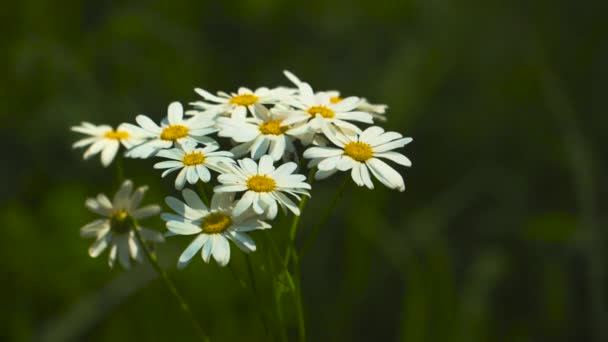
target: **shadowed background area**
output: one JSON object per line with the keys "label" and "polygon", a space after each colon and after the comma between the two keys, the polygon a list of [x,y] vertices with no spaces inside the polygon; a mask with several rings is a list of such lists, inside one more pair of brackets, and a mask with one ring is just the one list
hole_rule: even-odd
{"label": "shadowed background area", "polygon": [[[0,60],[7,67],[0,81],[4,109],[0,118],[0,141],[3,147],[0,198],[0,290],[0,340],[70,341],[195,340],[193,329],[147,264],[128,271],[107,268],[107,254],[92,260],[86,253],[91,240],[80,239],[78,229],[96,217],[84,208],[84,198],[103,192],[110,195],[117,189],[114,167],[102,168],[97,157],[85,162],[70,145],[81,136],[68,130],[82,121],[115,125],[132,121],[142,112],[159,121],[171,101],[189,102],[198,99],[192,88],[232,91],[243,85],[248,87],[290,85],[280,72],[287,68],[318,90],[338,89],[345,95],[358,95],[390,106],[385,127],[415,138],[403,151],[413,162],[412,169],[399,168],[406,181],[405,193],[390,191],[377,182],[377,190],[349,188],[303,263],[303,287],[309,340],[346,341],[607,341],[608,327],[605,237],[608,145],[605,139],[607,123],[608,33],[606,1],[377,1],[295,2],[268,0],[243,2],[179,1],[121,5],[109,2],[45,1],[4,2],[1,17],[3,32]],[[235,278],[247,276],[243,254],[233,248],[233,270],[195,260],[182,272],[174,268],[178,256],[191,239],[177,236],[158,248],[161,259],[214,341],[268,340],[259,313],[269,311],[265,259],[268,247],[262,234],[252,233],[259,250],[252,256],[262,292],[258,301]],[[162,180],[152,161],[126,160],[126,173],[137,185],[148,184],[152,188],[143,203],[162,203],[165,194],[173,194],[172,177]],[[341,176],[316,183],[301,225],[304,232],[310,229],[338,186]],[[160,218],[147,221],[149,227],[165,232]]]}

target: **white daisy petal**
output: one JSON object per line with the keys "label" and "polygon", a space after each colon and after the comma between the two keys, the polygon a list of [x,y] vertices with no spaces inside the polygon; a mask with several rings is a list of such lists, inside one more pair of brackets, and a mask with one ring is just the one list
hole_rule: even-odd
{"label": "white daisy petal", "polygon": [[400,174],[388,165],[379,159],[375,158],[370,158],[366,163],[369,167],[373,175],[381,182],[388,187],[392,189],[396,189],[400,191],[404,191],[405,189],[403,179]]}
{"label": "white daisy petal", "polygon": [[214,239],[213,244],[213,248],[212,253],[213,257],[218,264],[218,265],[223,267],[227,265],[230,259],[230,247],[228,242],[226,238],[219,234],[215,234],[210,238]]}
{"label": "white daisy petal", "polygon": [[209,238],[209,235],[204,234],[200,234],[194,239],[182,253],[179,258],[177,266],[180,269],[184,268],[191,260],[193,257],[202,247]]}

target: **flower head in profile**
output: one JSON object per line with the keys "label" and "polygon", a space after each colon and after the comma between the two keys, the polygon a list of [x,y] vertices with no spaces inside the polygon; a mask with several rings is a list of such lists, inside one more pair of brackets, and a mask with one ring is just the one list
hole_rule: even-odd
{"label": "flower head in profile", "polygon": [[241,157],[248,153],[254,160],[258,160],[262,155],[269,154],[275,161],[282,158],[286,152],[294,151],[293,138],[291,135],[292,128],[283,124],[287,116],[277,114],[272,112],[262,105],[256,104],[253,111],[253,117],[245,119],[221,118],[218,119],[218,126],[220,130],[218,134],[221,137],[228,137],[240,144],[233,148],[232,151],[236,157]]}
{"label": "flower head in profile", "polygon": [[161,208],[157,205],[150,205],[138,208],[147,189],[146,185],[133,191],[133,183],[129,180],[125,180],[111,202],[105,194],[100,194],[95,198],[90,198],[85,201],[86,208],[104,217],[88,224],[81,228],[81,237],[93,237],[97,239],[89,249],[89,255],[94,258],[100,255],[106,248],[110,248],[109,257],[109,266],[113,268],[116,258],[127,270],[131,265],[131,259],[142,262],[144,252],[135,235],[134,229],[138,229],[145,241],[160,243],[164,241],[162,234],[153,230],[139,226],[137,220],[157,215]]}
{"label": "flower head in profile", "polygon": [[301,215],[298,207],[287,195],[293,196],[299,200],[301,195],[309,196],[310,184],[305,182],[306,176],[292,173],[297,169],[297,163],[289,162],[284,164],[275,169],[272,157],[268,155],[263,155],[258,163],[248,158],[239,160],[237,165],[227,165],[226,172],[218,176],[218,181],[222,184],[214,187],[214,192],[221,193],[225,192],[229,193],[244,192],[243,196],[238,201],[234,209],[234,215],[240,215],[251,207],[258,215],[266,214],[267,219],[274,219],[278,211],[277,202],[285,212],[286,207],[296,215]]}
{"label": "flower head in profile", "polygon": [[114,130],[110,125],[99,125],[97,126],[87,122],[83,122],[78,126],[73,126],[70,130],[80,133],[88,135],[89,137],[79,140],[73,144],[73,148],[89,147],[84,154],[84,159],[87,159],[96,154],[101,153],[101,161],[103,166],[106,167],[112,162],[122,144],[125,148],[129,148],[144,141],[145,133],[140,129],[131,127],[127,124],[121,124]]}
{"label": "flower head in profile", "polygon": [[136,120],[140,127],[129,124],[126,125],[142,130],[146,133],[147,141],[128,150],[126,156],[133,158],[147,158],[153,156],[160,150],[170,148],[177,144],[191,146],[195,146],[199,143],[210,145],[212,144],[217,145],[216,141],[206,135],[217,131],[214,127],[215,122],[209,118],[204,116],[198,115],[185,120],[183,117],[183,106],[178,102],[172,102],[168,108],[168,116],[166,120],[163,120],[160,126],[145,115],[137,115]]}
{"label": "flower head in profile", "polygon": [[223,92],[219,92],[216,96],[205,90],[197,87],[195,91],[207,101],[200,101],[189,103],[199,110],[192,111],[194,114],[202,112],[208,114],[224,115],[236,119],[246,119],[248,110],[253,113],[253,108],[255,104],[273,104],[285,99],[294,92],[286,88],[279,88],[271,89],[264,87],[259,88],[254,91],[244,87],[240,87],[237,93],[230,94]]}
{"label": "flower head in profile", "polygon": [[310,147],[304,153],[305,158],[312,159],[310,166],[315,165],[319,168],[314,178],[323,179],[338,171],[346,171],[351,170],[351,177],[358,186],[365,186],[371,189],[375,188],[371,180],[370,173],[388,188],[404,191],[405,187],[403,179],[399,173],[380,159],[387,159],[404,166],[411,166],[411,161],[403,155],[391,150],[402,147],[411,142],[413,138],[405,137],[395,132],[386,132],[378,126],[369,127],[359,135],[346,135],[326,125],[324,129],[325,135],[338,147]]}
{"label": "flower head in profile", "polygon": [[209,208],[205,205],[197,194],[189,189],[185,189],[181,192],[185,202],[173,197],[166,197],[166,204],[178,214],[162,213],[162,217],[166,222],[167,227],[172,235],[197,235],[179,257],[178,268],[184,268],[199,250],[201,250],[202,258],[208,264],[212,255],[220,266],[226,266],[230,259],[230,246],[228,240],[233,241],[245,254],[256,250],[255,242],[246,233],[251,231],[272,228],[269,224],[261,220],[251,211],[244,212],[237,215],[234,212],[234,194],[224,193],[218,193],[214,194]]}
{"label": "flower head in profile", "polygon": [[315,93],[309,84],[301,81],[291,73],[286,71],[285,74],[298,88],[298,92],[293,98],[290,104],[295,109],[286,111],[288,115],[288,119],[284,121],[284,125],[298,124],[303,123],[300,129],[306,128],[310,131],[317,133],[322,132],[321,128],[324,123],[328,123],[336,126],[343,130],[350,132],[357,133],[362,131],[351,122],[373,123],[373,117],[370,113],[359,110],[357,108],[361,101],[358,97],[351,96],[337,101],[332,101],[332,97],[326,93]]}
{"label": "flower head in profile", "polygon": [[163,177],[172,172],[180,170],[175,180],[175,185],[176,189],[181,190],[187,182],[191,184],[195,184],[200,180],[204,182],[209,182],[211,178],[210,169],[221,173],[224,169],[221,164],[232,164],[236,162],[232,159],[233,153],[225,151],[216,151],[220,147],[216,145],[209,145],[203,148],[197,148],[187,145],[176,148],[159,151],[155,156],[170,159],[168,160],[159,162],[154,165],[154,169],[166,169],[162,174]]}

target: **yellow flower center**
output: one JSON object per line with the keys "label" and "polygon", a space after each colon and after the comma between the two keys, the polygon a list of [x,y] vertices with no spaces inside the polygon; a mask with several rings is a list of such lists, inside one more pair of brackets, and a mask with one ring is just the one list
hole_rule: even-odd
{"label": "yellow flower center", "polygon": [[205,163],[206,157],[203,153],[199,152],[193,152],[188,154],[184,156],[182,161],[184,165],[189,166],[193,166]]}
{"label": "yellow flower center", "polygon": [[263,124],[259,126],[259,130],[262,134],[267,135],[281,135],[285,133],[288,129],[287,127],[281,127],[281,120],[271,120],[269,121],[263,123]]}
{"label": "yellow flower center", "polygon": [[272,192],[276,187],[276,182],[271,178],[265,175],[257,175],[250,177],[247,181],[247,185],[248,189],[257,192]]}
{"label": "yellow flower center", "polygon": [[230,99],[230,103],[241,106],[247,106],[252,105],[258,102],[259,98],[256,95],[252,94],[241,94],[243,95],[238,95],[233,97]]}
{"label": "yellow flower center", "polygon": [[118,131],[110,131],[105,133],[104,136],[105,138],[115,140],[123,140],[129,138],[129,133],[126,131],[120,131],[116,130]]}
{"label": "yellow flower center", "polygon": [[344,154],[359,162],[364,162],[373,157],[373,151],[370,145],[362,142],[351,142],[346,144],[344,148]]}
{"label": "yellow flower center", "polygon": [[311,106],[307,111],[310,115],[314,117],[318,114],[325,118],[333,118],[335,115],[334,111],[329,108],[325,106]]}
{"label": "yellow flower center", "polygon": [[110,218],[110,228],[113,233],[119,234],[123,234],[129,232],[134,225],[133,219],[129,216],[127,212],[123,210],[120,210],[113,213]]}
{"label": "yellow flower center", "polygon": [[330,98],[330,102],[333,104],[335,104],[341,102],[343,99],[339,96],[334,96]]}
{"label": "yellow flower center", "polygon": [[172,125],[163,129],[160,136],[161,140],[172,141],[176,142],[175,141],[181,138],[188,136],[189,132],[189,130],[186,126],[180,125]]}
{"label": "yellow flower center", "polygon": [[203,218],[202,222],[200,224],[202,231],[207,234],[216,234],[221,233],[227,230],[232,224],[232,218],[228,215],[223,213],[215,212],[217,213],[212,213]]}

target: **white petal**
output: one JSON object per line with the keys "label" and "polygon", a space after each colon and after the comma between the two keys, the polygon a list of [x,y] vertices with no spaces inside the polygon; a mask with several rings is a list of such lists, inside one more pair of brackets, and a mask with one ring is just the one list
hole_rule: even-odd
{"label": "white petal", "polygon": [[377,153],[373,156],[380,158],[385,158],[391,160],[396,163],[404,166],[409,167],[412,165],[411,161],[405,156],[402,154],[396,152],[390,151],[387,152]]}
{"label": "white petal", "polygon": [[239,216],[252,205],[252,203],[256,196],[256,193],[252,191],[247,191],[242,197],[236,204],[233,210],[233,215],[235,216]]}
{"label": "white petal", "polygon": [[373,149],[375,153],[379,153],[402,147],[411,142],[413,138],[403,138],[381,145],[377,146],[373,146]]}
{"label": "white petal", "polygon": [[257,173],[262,175],[266,175],[272,173],[275,169],[273,165],[273,159],[272,157],[268,155],[263,155],[259,161]]}
{"label": "white petal", "polygon": [[129,180],[125,180],[115,195],[113,199],[113,205],[114,209],[118,209],[120,210],[128,208],[130,203],[130,197],[133,190],[133,183]]}
{"label": "white petal", "polygon": [[177,125],[181,123],[182,123],[183,113],[183,106],[178,102],[173,102],[169,105],[168,110],[168,120],[170,125]]}
{"label": "white petal", "polygon": [[180,256],[178,262],[177,267],[180,269],[184,268],[191,260],[193,257],[202,247],[209,238],[209,236],[205,234],[200,234],[193,240],[183,252]]}
{"label": "white petal", "polygon": [[89,255],[94,258],[98,256],[106,249],[112,238],[112,233],[108,233],[104,235],[99,237],[90,247],[88,251]]}
{"label": "white petal", "polygon": [[195,220],[199,219],[204,216],[206,212],[192,208],[176,198],[170,196],[165,198],[165,203],[172,209],[176,212],[185,217],[191,220]]}
{"label": "white petal", "polygon": [[230,259],[230,247],[227,239],[220,234],[216,234],[211,237],[214,239],[213,244],[213,249],[212,251],[213,257],[220,266],[226,266]]}
{"label": "white petal", "polygon": [[197,193],[190,189],[185,189],[182,191],[182,195],[188,206],[195,210],[200,211],[202,215],[207,215],[208,209]]}
{"label": "white petal", "polygon": [[191,235],[200,233],[202,230],[201,228],[191,223],[187,222],[173,221],[169,221],[166,225],[169,230],[174,233],[178,235]]}
{"label": "white petal", "polygon": [[237,232],[233,231],[226,235],[245,253],[253,252],[256,250],[256,246],[254,241],[245,233]]}
{"label": "white petal", "polygon": [[103,150],[101,154],[101,158],[102,164],[103,166],[107,166],[110,165],[114,158],[120,146],[120,144],[118,140],[113,140],[115,141],[108,142]]}
{"label": "white petal", "polygon": [[130,214],[136,219],[143,219],[149,217],[154,216],[159,214],[161,210],[161,207],[157,205],[150,205],[137,209]]}
{"label": "white petal", "polygon": [[186,181],[186,177],[188,170],[189,169],[185,167],[181,169],[177,176],[175,180],[175,188],[178,190],[180,190],[184,188]]}
{"label": "white petal", "polygon": [[379,159],[375,158],[370,158],[366,163],[369,167],[373,175],[381,182],[388,187],[392,189],[396,189],[400,191],[404,191],[405,189],[403,179],[400,174],[388,165]]}

